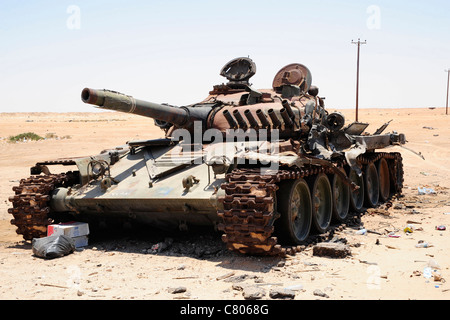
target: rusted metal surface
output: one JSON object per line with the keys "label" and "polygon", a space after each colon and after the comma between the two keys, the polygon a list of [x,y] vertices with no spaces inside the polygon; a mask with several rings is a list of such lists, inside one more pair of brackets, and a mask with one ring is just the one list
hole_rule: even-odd
{"label": "rusted metal surface", "polygon": [[11,224],[15,225],[17,228],[16,232],[23,235],[24,240],[30,240],[41,237],[46,235],[48,225],[54,222],[49,215],[51,211],[50,207],[51,193],[56,187],[63,186],[68,186],[73,183],[74,178],[72,173],[63,174],[32,176],[26,179],[21,180],[19,186],[12,187],[16,194],[8,199],[13,203],[13,207],[7,210],[15,218],[11,220]]}
{"label": "rusted metal surface", "polygon": [[[331,207],[331,192],[325,192],[329,182],[339,179],[342,191],[348,189],[357,200],[370,189],[364,187],[364,175],[369,165],[375,186],[377,178],[374,168],[382,168],[383,201],[401,192],[403,184],[403,165],[400,153],[377,151],[392,146],[402,146],[406,141],[404,135],[395,132],[383,134],[389,122],[371,134],[365,131],[369,124],[356,122],[344,127],[345,117],[337,112],[329,113],[317,87],[312,86],[312,74],[306,66],[296,63],[285,66],[276,73],[271,89],[254,89],[249,81],[256,71],[256,66],[250,58],[236,58],[227,63],[220,72],[229,82],[215,85],[203,101],[180,107],[143,101],[114,91],[84,88],[81,95],[82,101],[106,109],[154,118],[155,124],[163,130],[165,137],[161,139],[131,141],[119,147],[102,151],[99,155],[38,162],[31,170],[32,177],[23,180],[14,190],[16,194],[10,200],[14,207],[8,210],[14,216],[13,223],[27,240],[44,235],[46,227],[54,216],[68,214],[101,218],[116,217],[154,224],[171,224],[184,228],[189,224],[218,226],[223,232],[223,239],[229,249],[240,253],[260,255],[275,255],[295,252],[310,231],[306,218],[315,217],[314,223],[320,232],[328,229],[326,218],[322,227],[317,225],[317,209]],[[279,220],[289,236],[283,238],[295,244],[291,246],[279,241],[276,234]],[[76,166],[78,170],[70,174],[52,174],[57,165]],[[293,204],[300,197],[306,197],[312,205],[298,206]],[[319,177],[325,190],[319,198],[316,186]],[[277,206],[277,192],[285,200],[281,206]],[[306,226],[300,233],[292,231],[301,225]],[[348,212],[341,212],[342,220],[346,219]],[[359,206],[352,205],[356,211],[363,207]]]}
{"label": "rusted metal surface", "polygon": [[140,115],[175,124],[179,126],[182,126],[190,120],[189,113],[186,109],[173,107],[135,99],[133,97],[109,90],[99,90],[88,88],[84,88],[81,95],[83,102],[95,105],[101,108],[106,109]]}
{"label": "rusted metal surface", "polygon": [[275,75],[272,86],[274,90],[279,91],[285,85],[303,86],[305,92],[307,92],[311,86],[312,78],[311,73],[307,67],[301,64],[295,63],[284,67]]}
{"label": "rusted metal surface", "polygon": [[[282,246],[274,235],[274,224],[277,218],[275,194],[282,180],[307,178],[322,173],[331,174],[335,173],[330,167],[309,165],[300,169],[296,167],[277,171],[272,174],[261,175],[260,169],[236,169],[226,176],[227,182],[221,185],[226,194],[218,199],[223,205],[223,209],[218,211],[218,215],[222,220],[218,227],[224,232],[222,239],[230,250],[245,254],[258,255],[279,255],[292,254],[300,250],[299,246]],[[368,155],[362,155],[358,157],[358,163],[362,166],[366,166],[383,158],[387,160],[390,165],[394,192],[400,194],[403,186],[403,176],[402,159],[400,153],[375,153]]]}

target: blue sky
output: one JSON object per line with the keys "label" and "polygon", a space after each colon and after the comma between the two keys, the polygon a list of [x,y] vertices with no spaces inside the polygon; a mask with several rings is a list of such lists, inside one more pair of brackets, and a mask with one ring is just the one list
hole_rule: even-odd
{"label": "blue sky", "polygon": [[219,74],[221,67],[234,57],[250,56],[257,64],[257,73],[251,80],[255,88],[270,88],[275,73],[285,65],[296,62],[306,64],[312,73],[314,84],[318,86],[328,108],[353,108],[355,104],[356,60],[356,46],[351,44],[351,40],[368,40],[361,48],[360,107],[445,107],[446,84],[445,69],[450,68],[450,2],[433,0],[429,1],[319,1],[248,0],[208,1],[140,1],[136,0],[120,1],[17,1],[0,1],[0,112],[38,112],[95,111],[94,107],[83,104],[80,99],[81,90],[85,87],[113,89],[149,101],[185,105],[202,100],[215,84],[226,82]]}

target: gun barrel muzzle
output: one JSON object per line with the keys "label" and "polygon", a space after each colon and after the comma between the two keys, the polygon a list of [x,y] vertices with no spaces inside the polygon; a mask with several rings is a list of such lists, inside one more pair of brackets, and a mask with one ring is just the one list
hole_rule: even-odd
{"label": "gun barrel muzzle", "polygon": [[190,116],[189,112],[186,108],[182,107],[181,108],[139,100],[127,95],[113,91],[107,90],[101,90],[86,88],[84,88],[81,94],[82,101],[88,104],[91,104],[101,108],[111,110],[135,114],[171,123],[177,126],[182,126],[186,124],[190,121]]}

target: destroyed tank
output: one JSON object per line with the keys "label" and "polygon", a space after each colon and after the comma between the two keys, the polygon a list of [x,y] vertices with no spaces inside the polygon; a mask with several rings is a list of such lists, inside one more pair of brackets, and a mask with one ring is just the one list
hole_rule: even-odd
{"label": "destroyed tank", "polygon": [[[92,223],[109,219],[184,229],[191,225],[209,225],[222,232],[222,239],[230,250],[246,254],[265,255],[277,255],[306,243],[311,236],[326,232],[334,222],[345,222],[352,214],[377,205],[402,192],[403,178],[402,158],[400,152],[387,152],[383,149],[405,143],[405,135],[395,132],[383,133],[389,123],[384,124],[372,134],[366,132],[369,123],[355,122],[347,124],[342,113],[328,111],[317,87],[313,86],[311,71],[304,65],[297,63],[286,65],[274,76],[272,89],[254,89],[249,81],[257,70],[251,58],[231,59],[220,72],[229,82],[213,86],[206,99],[200,102],[180,107],[143,101],[114,91],[85,88],[81,94],[82,101],[100,108],[150,117],[165,134],[156,139],[130,141],[123,145],[92,156],[42,161],[31,168],[31,177],[21,180],[10,200],[14,206],[8,210],[14,217],[11,222],[26,240],[45,236],[48,224],[74,220]],[[53,167],[58,166],[75,166],[73,171],[54,173]]]}

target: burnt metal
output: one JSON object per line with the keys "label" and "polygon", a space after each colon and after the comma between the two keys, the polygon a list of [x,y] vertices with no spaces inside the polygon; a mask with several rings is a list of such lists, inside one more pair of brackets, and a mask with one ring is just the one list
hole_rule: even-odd
{"label": "burnt metal", "polygon": [[282,103],[283,107],[287,112],[288,115],[290,119],[294,120],[295,119],[295,115],[292,109],[290,104],[287,100],[283,100]]}
{"label": "burnt metal", "polygon": [[173,142],[173,140],[165,138],[161,138],[163,139],[142,140],[132,141],[128,142],[128,145],[131,147],[146,146],[168,146],[175,142]]}
{"label": "burnt metal", "polygon": [[263,128],[268,128],[270,127],[270,123],[267,118],[266,114],[260,109],[259,108],[256,112],[256,114],[259,119],[261,123]]}
{"label": "burnt metal", "polygon": [[274,109],[269,109],[268,112],[268,114],[272,122],[273,129],[274,128],[280,128],[282,124],[275,112]]}
{"label": "burnt metal", "polygon": [[23,235],[24,240],[30,240],[46,236],[47,232],[47,226],[55,222],[50,215],[50,208],[51,192],[56,188],[60,186],[69,186],[74,183],[70,172],[62,174],[39,176],[33,176],[29,178],[21,180],[19,186],[13,188],[15,195],[8,200],[13,203],[13,208],[8,209],[8,212],[14,216],[10,223],[17,227],[16,233]]}
{"label": "burnt metal", "polygon": [[248,58],[243,57],[239,58],[236,58],[228,62],[221,70],[220,75],[226,77],[229,81],[228,86],[234,88],[245,88],[249,84],[248,81],[256,72],[256,66],[254,62]]}
{"label": "burnt metal", "polygon": [[[312,75],[306,66],[296,63],[285,66],[274,76],[272,89],[254,89],[249,82],[257,67],[249,57],[230,60],[219,73],[229,81],[225,84],[216,84],[203,101],[179,107],[140,100],[114,91],[84,88],[81,94],[82,101],[100,108],[139,115],[154,119],[155,123],[164,133],[164,138],[131,141],[114,149],[106,149],[95,155],[37,162],[31,169],[32,176],[22,180],[13,189],[15,194],[9,199],[13,206],[7,211],[15,217],[11,221],[25,240],[45,236],[48,224],[77,219],[115,219],[150,224],[154,226],[184,228],[189,224],[217,227],[223,232],[222,238],[228,248],[236,252],[255,255],[274,255],[293,254],[323,235],[302,232],[302,237],[295,235],[296,228],[306,220],[297,218],[298,212],[293,212],[299,196],[310,200],[311,184],[318,177],[335,181],[355,194],[367,189],[355,179],[355,175],[361,177],[369,168],[383,168],[383,202],[401,194],[403,186],[403,161],[400,153],[379,151],[393,145],[401,146],[407,141],[403,133],[383,133],[389,121],[373,134],[366,133],[367,123],[355,122],[345,127],[345,119],[342,114],[326,110],[323,97],[318,96],[319,89],[312,85]],[[59,166],[75,166],[74,171],[57,174],[51,173]],[[295,193],[297,186],[301,186],[302,193]],[[339,214],[344,222],[347,213]],[[306,232],[310,229],[308,224],[304,224]],[[315,202],[314,207],[319,207],[320,202]]]}
{"label": "burnt metal", "polygon": [[248,109],[244,111],[244,114],[249,122],[251,128],[255,128],[255,129],[259,127],[259,125],[258,123],[249,109]]}
{"label": "burnt metal", "polygon": [[281,92],[283,86],[287,86],[291,85],[300,87],[303,92],[307,92],[311,86],[312,81],[312,77],[311,73],[307,67],[301,64],[295,63],[286,66],[279,70],[275,77],[273,81],[273,87],[275,91]]}
{"label": "burnt metal", "polygon": [[293,127],[294,122],[293,122],[291,117],[289,116],[288,112],[285,108],[281,108],[283,109],[280,109],[280,113],[284,121],[286,127],[290,128]]}
{"label": "burnt metal", "polygon": [[230,128],[234,129],[238,127],[238,125],[229,111],[230,110],[225,110],[224,109],[223,114],[228,122]]}
{"label": "burnt metal", "polygon": [[239,128],[244,129],[244,130],[248,128],[248,126],[246,122],[239,111],[240,110],[235,109],[233,112],[233,115],[237,121],[239,126]]}
{"label": "burnt metal", "polygon": [[345,119],[343,115],[342,114],[337,112],[333,112],[325,117],[324,120],[325,124],[327,128],[334,132],[339,130],[343,127],[345,123]]}

